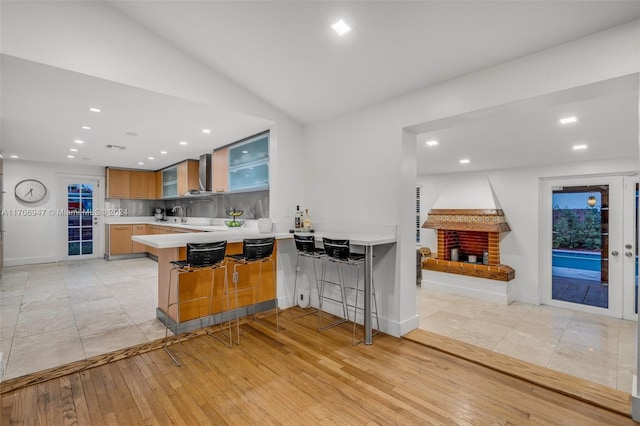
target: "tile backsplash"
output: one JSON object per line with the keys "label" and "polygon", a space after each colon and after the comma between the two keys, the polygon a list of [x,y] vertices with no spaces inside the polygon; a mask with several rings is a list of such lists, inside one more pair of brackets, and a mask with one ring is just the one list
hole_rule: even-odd
{"label": "tile backsplash", "polygon": [[197,217],[226,218],[226,211],[234,208],[243,211],[242,219],[256,219],[269,217],[269,190],[250,192],[217,194],[199,197],[183,197],[179,199],[167,200],[145,200],[111,199],[105,199],[105,209],[120,209],[126,212],[125,216],[153,216],[156,208],[164,208],[168,217],[172,214],[170,209],[179,204],[187,217]]}

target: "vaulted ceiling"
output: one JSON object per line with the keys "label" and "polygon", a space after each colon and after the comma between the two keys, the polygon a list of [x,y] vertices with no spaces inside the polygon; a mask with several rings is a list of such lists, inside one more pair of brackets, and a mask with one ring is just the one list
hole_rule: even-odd
{"label": "vaulted ceiling", "polygon": [[[315,123],[440,82],[563,44],[640,18],[640,1],[485,1],[453,2],[415,1],[343,2],[323,1],[270,2],[192,1],[111,1],[109,5],[135,24],[262,98],[302,124]],[[156,169],[186,157],[192,157],[270,126],[266,120],[162,95],[20,59],[19,51],[2,60],[2,137],[0,151],[4,154],[18,153],[22,159],[64,162],[72,140],[83,136],[68,128],[101,119],[92,137],[102,143],[126,144],[132,155],[130,161],[103,152],[86,150],[81,155],[85,164],[107,165]],[[500,164],[525,165],[547,160],[550,149],[582,140],[594,139],[625,142],[615,146],[623,153],[637,154],[637,83],[630,82],[611,95],[568,98],[565,106],[540,104],[537,108],[498,111],[510,120],[498,117],[460,117],[447,123],[435,123],[421,139],[438,138],[440,155],[453,159],[466,150],[475,156],[474,169],[497,168],[495,152],[502,152]],[[557,126],[557,116],[572,111],[595,120],[583,120],[570,132]],[[78,105],[90,105],[98,100],[108,105],[110,113],[99,118],[84,111],[78,115]],[[443,157],[433,156],[433,150],[418,163],[420,172],[437,172]],[[507,149],[515,134],[526,134],[530,145],[524,151]],[[189,138],[188,147],[172,148],[158,160],[164,141]],[[342,38],[329,27],[341,17],[354,28]],[[22,22],[15,31],[39,31],[29,22]],[[204,137],[199,129],[216,125],[215,136]],[[13,19],[5,7],[1,20]],[[565,149],[557,151],[556,161],[561,161]],[[568,150],[567,162],[576,154]]]}

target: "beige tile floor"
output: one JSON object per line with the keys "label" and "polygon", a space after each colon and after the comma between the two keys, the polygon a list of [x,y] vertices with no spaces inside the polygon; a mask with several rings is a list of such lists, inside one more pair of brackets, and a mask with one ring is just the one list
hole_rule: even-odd
{"label": "beige tile floor", "polygon": [[[155,317],[157,290],[157,264],[148,258],[113,261],[95,260],[4,268],[0,282],[0,346],[4,380],[164,337],[164,327]],[[527,361],[628,392],[635,369],[636,323],[552,307],[531,305],[515,302],[508,306],[489,303],[470,298],[418,288],[417,306],[422,328]]]}
{"label": "beige tile floor", "polygon": [[637,322],[617,319],[547,306],[538,306],[515,302],[509,305],[499,305],[471,298],[425,289],[418,287],[418,312],[420,316],[420,328],[463,341],[503,354],[627,392],[631,392],[632,378],[636,370],[636,358],[635,354]]}
{"label": "beige tile floor", "polygon": [[2,380],[12,378],[164,337],[164,327],[155,317],[157,301],[157,264],[150,259],[143,258],[108,262],[102,259],[4,268],[0,280],[0,350],[2,354]]}

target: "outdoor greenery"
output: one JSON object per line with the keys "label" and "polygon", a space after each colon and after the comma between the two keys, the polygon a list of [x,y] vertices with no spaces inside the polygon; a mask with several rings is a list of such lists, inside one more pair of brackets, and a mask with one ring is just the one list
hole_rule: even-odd
{"label": "outdoor greenery", "polygon": [[582,209],[574,209],[560,208],[554,204],[553,243],[553,249],[566,249],[592,251],[601,249],[601,214],[600,210],[596,208]]}

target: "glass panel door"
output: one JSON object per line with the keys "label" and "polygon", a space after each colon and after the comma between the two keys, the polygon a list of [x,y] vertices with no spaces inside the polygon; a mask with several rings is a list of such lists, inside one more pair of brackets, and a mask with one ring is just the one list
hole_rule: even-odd
{"label": "glass panel door", "polygon": [[100,210],[98,206],[99,202],[99,181],[80,181],[76,179],[67,179],[62,183],[65,190],[66,200],[64,212],[64,228],[63,232],[65,237],[64,254],[65,259],[93,258],[100,256],[98,244],[100,240],[99,236],[98,221]]}
{"label": "glass panel door", "polygon": [[[542,259],[543,303],[621,318],[623,314],[623,289],[626,285],[623,270],[623,231],[626,225],[622,220],[625,216],[623,206],[623,179],[619,176],[559,179],[545,183],[543,187],[543,234],[541,241],[545,252]],[[625,294],[624,299],[631,298]]]}

